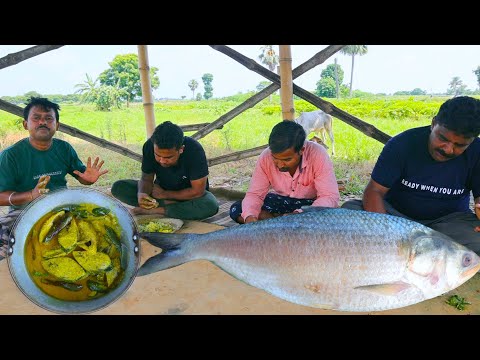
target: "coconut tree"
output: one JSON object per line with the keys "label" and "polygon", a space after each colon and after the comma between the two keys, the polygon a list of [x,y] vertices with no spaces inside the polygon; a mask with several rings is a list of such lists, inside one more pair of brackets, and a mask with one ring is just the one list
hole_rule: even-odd
{"label": "coconut tree", "polygon": [[189,81],[188,85],[192,92],[192,99],[195,99],[195,91],[199,84],[198,83],[195,79],[193,79]]}
{"label": "coconut tree", "polygon": [[263,64],[267,65],[270,70],[270,71],[274,71],[277,64],[278,64],[279,58],[274,49],[273,50],[273,45],[265,45],[260,48],[261,52],[262,51],[258,58],[260,59]]}
{"label": "coconut tree", "polygon": [[82,102],[94,102],[96,98],[97,92],[97,86],[98,78],[94,80],[86,73],[86,80],[82,83],[76,84],[74,87],[78,89],[74,92],[82,95],[81,100],[82,98]]}
{"label": "coconut tree", "polygon": [[[262,64],[266,64],[270,71],[274,71],[279,62],[279,58],[274,49],[273,50],[273,45],[265,45],[260,48],[261,52],[261,54],[257,57],[261,60]],[[272,99],[272,94],[270,94],[269,100],[271,103]]]}
{"label": "coconut tree", "polygon": [[346,45],[340,50],[343,54],[351,56],[352,58],[351,74],[350,87],[349,95],[351,98],[352,92],[353,75],[354,69],[354,61],[355,55],[357,55],[361,56],[367,53],[368,52],[367,45]]}

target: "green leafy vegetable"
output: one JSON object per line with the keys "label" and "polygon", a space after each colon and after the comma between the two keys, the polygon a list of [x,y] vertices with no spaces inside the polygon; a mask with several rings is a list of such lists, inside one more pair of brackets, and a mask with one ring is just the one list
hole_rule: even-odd
{"label": "green leafy vegetable", "polygon": [[462,311],[465,309],[465,305],[468,305],[472,303],[466,301],[465,298],[459,296],[455,294],[456,295],[451,296],[446,302],[448,304],[455,307],[459,310]]}

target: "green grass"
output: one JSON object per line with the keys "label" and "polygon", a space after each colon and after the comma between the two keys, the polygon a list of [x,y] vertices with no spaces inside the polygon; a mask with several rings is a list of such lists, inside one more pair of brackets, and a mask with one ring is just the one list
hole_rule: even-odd
{"label": "green grass", "polygon": [[[395,135],[407,129],[430,124],[431,119],[446,98],[415,97],[386,97],[366,99],[329,99],[330,102],[391,136]],[[89,104],[77,105],[61,104],[60,121],[101,138],[114,142],[139,153],[146,138],[146,129],[142,104],[132,103],[129,108],[117,109],[110,112],[96,111],[94,106]],[[234,118],[221,129],[214,131],[200,140],[206,151],[208,158],[243,150],[266,144],[272,127],[281,120],[281,110],[277,94],[271,103],[268,98]],[[347,180],[346,193],[360,195],[368,180],[370,172],[384,144],[371,138],[335,117],[333,127],[334,132],[336,156],[332,158],[337,178]],[[168,120],[179,125],[212,122],[241,103],[237,101],[221,99],[205,101],[164,101],[155,103],[155,117],[156,125]],[[77,151],[82,161],[86,162],[88,156],[100,156],[105,162],[104,168],[109,170],[108,174],[100,178],[96,185],[101,186],[110,186],[115,180],[123,178],[138,178],[140,174],[140,163],[124,156],[59,132],[56,136],[70,141]],[[28,134],[21,125],[21,119],[0,110],[0,150]],[[219,176],[235,180],[235,176],[248,177],[253,170],[254,158],[214,166],[210,170],[211,176]],[[303,100],[295,100],[296,115],[303,111],[316,110],[314,106]],[[235,185],[237,190],[246,190],[249,181],[240,181]],[[68,185],[79,185],[71,178]],[[329,147],[331,142],[328,137],[326,142]],[[193,131],[185,134],[192,135]]]}

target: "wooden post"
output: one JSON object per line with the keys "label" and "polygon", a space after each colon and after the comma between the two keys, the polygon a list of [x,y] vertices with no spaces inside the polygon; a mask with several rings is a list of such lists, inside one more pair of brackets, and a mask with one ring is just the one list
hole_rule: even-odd
{"label": "wooden post", "polygon": [[294,120],[295,116],[295,112],[293,98],[292,70],[292,63],[291,50],[290,45],[279,45],[279,57],[280,73],[281,87],[280,91],[282,112],[282,120]]}
{"label": "wooden post", "polygon": [[153,133],[155,128],[155,124],[154,105],[150,77],[150,70],[148,58],[148,52],[147,45],[138,45],[139,68],[141,83],[143,104],[145,117],[146,126],[147,138],[150,138]]}

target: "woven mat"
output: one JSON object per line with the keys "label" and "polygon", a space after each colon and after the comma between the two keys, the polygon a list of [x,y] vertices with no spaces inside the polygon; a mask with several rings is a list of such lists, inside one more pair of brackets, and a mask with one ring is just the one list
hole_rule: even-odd
{"label": "woven mat", "polygon": [[221,226],[228,227],[239,225],[239,224],[232,220],[229,215],[229,211],[231,206],[235,201],[230,200],[217,196],[217,200],[218,200],[220,205],[219,210],[217,214],[213,216],[200,221],[208,223],[213,223]]}

